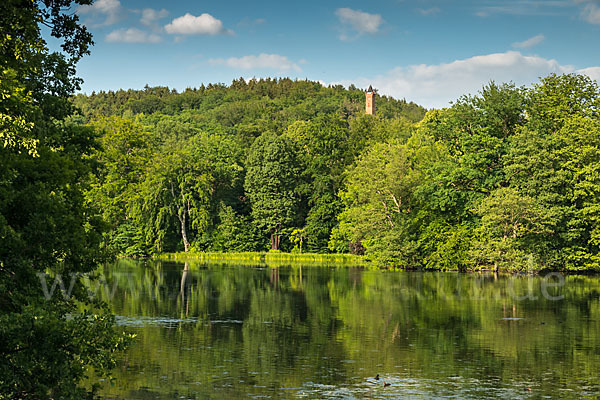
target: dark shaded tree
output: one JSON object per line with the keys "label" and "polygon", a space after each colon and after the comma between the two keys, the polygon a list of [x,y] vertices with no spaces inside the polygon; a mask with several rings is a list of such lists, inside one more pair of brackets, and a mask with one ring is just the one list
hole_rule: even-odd
{"label": "dark shaded tree", "polygon": [[[83,285],[76,277],[80,274],[93,272],[102,256],[99,250],[101,224],[94,211],[85,204],[82,190],[87,187],[91,167],[90,156],[95,144],[94,131],[64,121],[74,111],[68,97],[79,87],[80,80],[75,77],[75,63],[85,54],[92,43],[91,36],[69,8],[91,3],[85,0],[7,0],[0,3],[0,94],[0,137],[4,142],[0,149],[0,358],[0,397],[7,399],[42,398],[84,398],[90,395],[81,382],[90,372],[88,368],[93,367],[96,375],[106,375],[115,364],[114,352],[123,347],[125,337],[114,332],[114,317],[102,304],[90,300]],[[50,53],[41,34],[42,25],[50,28],[51,35],[62,40],[62,52]],[[44,293],[44,282],[51,288],[54,277],[64,280],[67,291],[73,281],[69,295]]]}

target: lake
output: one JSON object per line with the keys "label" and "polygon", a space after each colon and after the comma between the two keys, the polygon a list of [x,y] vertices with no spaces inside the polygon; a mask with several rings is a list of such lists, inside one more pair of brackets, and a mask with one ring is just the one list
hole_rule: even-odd
{"label": "lake", "polygon": [[217,399],[250,398],[325,399],[454,398],[458,399],[595,398],[600,394],[600,279],[596,276],[542,276],[381,271],[347,266],[281,266],[276,268],[165,262],[142,263],[125,260],[103,268],[104,281],[94,286],[95,293],[111,303],[119,325],[138,337],[121,359],[113,382],[104,384],[101,394],[104,399]]}

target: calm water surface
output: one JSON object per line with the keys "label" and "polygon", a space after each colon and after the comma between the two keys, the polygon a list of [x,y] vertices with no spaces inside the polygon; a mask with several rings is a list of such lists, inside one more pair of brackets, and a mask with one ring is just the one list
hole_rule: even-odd
{"label": "calm water surface", "polygon": [[[251,267],[173,263],[136,263],[125,261],[104,268],[105,282],[97,287],[97,294],[110,302],[121,326],[138,335],[130,350],[122,357],[113,384],[106,384],[101,393],[105,399],[218,399],[249,398],[324,399],[451,398],[462,399],[595,398],[600,395],[600,279],[596,277],[540,277],[467,274],[368,271],[360,268],[315,266]],[[383,387],[382,379],[392,385]]]}

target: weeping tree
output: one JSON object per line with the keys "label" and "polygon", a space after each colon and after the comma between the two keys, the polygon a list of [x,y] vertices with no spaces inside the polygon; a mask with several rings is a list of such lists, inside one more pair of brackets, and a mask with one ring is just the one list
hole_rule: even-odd
{"label": "weeping tree", "polygon": [[207,160],[195,157],[194,152],[187,147],[175,149],[167,147],[159,154],[149,168],[147,178],[144,184],[143,202],[141,214],[146,221],[148,236],[153,242],[155,249],[160,252],[166,234],[174,219],[178,228],[185,252],[190,251],[192,230],[200,232],[208,227],[210,199],[214,180]]}
{"label": "weeping tree", "polygon": [[219,134],[211,134],[204,132],[197,132],[195,136],[183,140],[175,139],[167,139],[161,146],[154,159],[149,162],[146,171],[146,178],[142,185],[140,207],[137,211],[137,223],[144,227],[147,240],[158,252],[164,251],[164,245],[167,234],[175,228],[186,253],[192,247],[201,248],[202,240],[216,223],[214,215],[217,208],[235,201],[243,195],[241,185],[243,170],[240,160],[241,152],[232,140]]}

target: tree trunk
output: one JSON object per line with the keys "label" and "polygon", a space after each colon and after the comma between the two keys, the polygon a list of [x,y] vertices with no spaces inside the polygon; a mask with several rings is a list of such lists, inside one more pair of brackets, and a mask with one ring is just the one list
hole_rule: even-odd
{"label": "tree trunk", "polygon": [[187,253],[189,249],[190,245],[188,239],[187,240],[186,221],[186,212],[184,209],[179,218],[181,223],[181,230],[182,238],[184,245],[184,251]]}
{"label": "tree trunk", "polygon": [[[189,242],[187,238],[186,223],[186,209],[185,207],[186,203],[184,193],[182,189],[181,193],[182,201],[182,205],[177,214],[179,221],[180,219],[182,239],[184,244],[184,250],[187,254],[190,246]],[[176,205],[177,203],[177,198],[175,194],[174,185],[171,179],[170,183],[171,193]],[[189,200],[188,202],[188,213],[189,211]]]}
{"label": "tree trunk", "polygon": [[276,230],[274,233],[271,233],[271,249],[274,250],[279,250],[280,237],[277,232]]}

